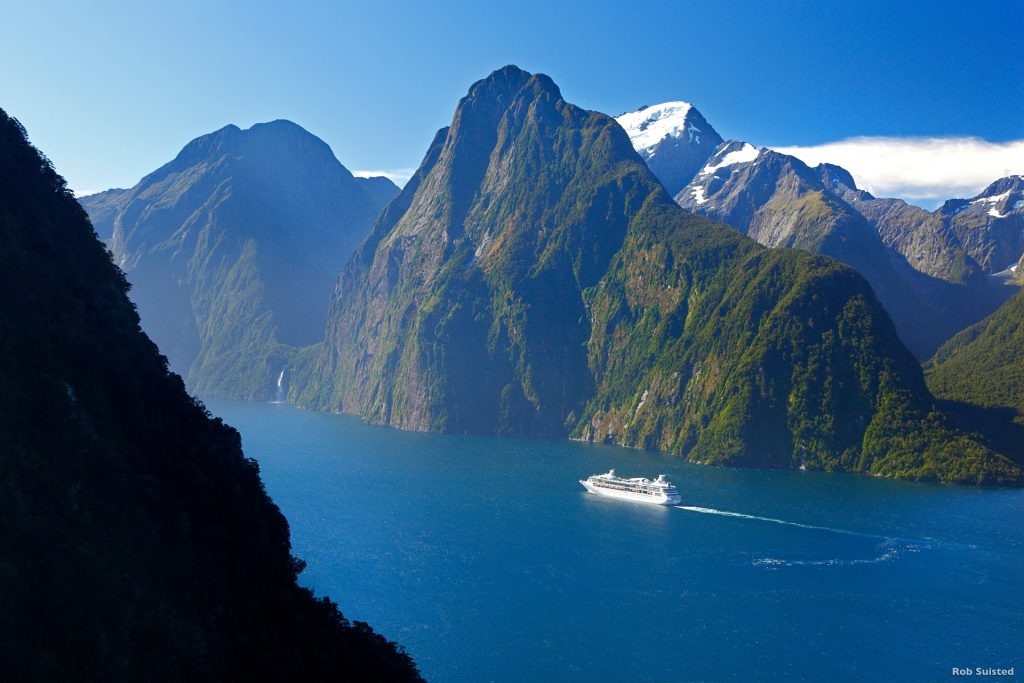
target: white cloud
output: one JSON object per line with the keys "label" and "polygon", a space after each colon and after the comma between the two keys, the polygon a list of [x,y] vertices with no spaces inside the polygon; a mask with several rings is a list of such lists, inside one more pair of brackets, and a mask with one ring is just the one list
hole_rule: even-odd
{"label": "white cloud", "polygon": [[400,187],[404,186],[415,172],[416,168],[398,168],[394,169],[372,170],[355,170],[351,173],[357,177],[369,177],[382,176],[386,177]]}
{"label": "white cloud", "polygon": [[856,137],[812,146],[771,147],[776,151],[795,156],[811,166],[826,162],[846,167],[860,187],[879,197],[896,197],[931,209],[948,198],[967,198],[975,195],[994,180],[1005,176],[1024,173],[1024,140],[996,143],[973,137],[922,138],[872,137]]}

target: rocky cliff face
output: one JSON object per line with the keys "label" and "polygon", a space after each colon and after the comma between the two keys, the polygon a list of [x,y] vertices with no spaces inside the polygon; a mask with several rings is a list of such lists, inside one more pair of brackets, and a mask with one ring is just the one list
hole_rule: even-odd
{"label": "rocky cliff face", "polygon": [[338,161],[325,143],[293,123],[277,121],[242,130],[232,125],[190,142],[174,160],[144,178],[134,188],[85,197],[81,201],[105,232],[110,227],[112,252],[133,286],[132,294],[145,328],[192,390],[203,396],[267,399],[274,396],[278,379],[285,383],[294,347],[315,343],[322,338],[329,296],[339,268],[368,231],[379,209],[398,189],[386,179],[355,179]]}
{"label": "rocky cliff face", "polygon": [[914,269],[931,277],[941,279],[956,285],[967,285],[984,274],[982,269],[964,249],[958,237],[950,230],[938,212],[931,212],[898,199],[876,198],[866,191],[858,189],[853,179],[845,169],[829,164],[821,164],[816,169],[824,185],[858,212],[875,228],[885,245],[901,254]]}
{"label": "rocky cliff face", "polygon": [[737,465],[866,471],[893,476],[965,481],[1016,481],[1019,467],[948,428],[925,389],[919,366],[899,341],[889,319],[862,278],[836,261],[789,250],[767,250],[732,229],[680,209],[638,156],[624,130],[609,117],[567,104],[549,78],[506,67],[474,85],[458,106],[451,126],[438,134],[415,176],[383,214],[344,270],[336,288],[322,353],[310,362],[292,395],[304,406],[357,413],[374,422],[412,429],[463,432],[559,435],[668,450],[697,461]]}
{"label": "rocky cliff face", "polygon": [[736,227],[766,246],[796,248],[831,256],[857,269],[870,283],[893,320],[902,339],[918,358],[928,358],[944,340],[991,312],[1010,292],[1004,287],[990,281],[935,216],[897,200],[877,200],[857,188],[850,175],[841,168],[824,164],[812,170],[797,158],[733,141],[724,143],[676,199],[682,207]]}
{"label": "rocky cliff face", "polygon": [[90,220],[97,235],[103,242],[109,244],[112,239],[114,231],[114,223],[128,195],[126,189],[114,188],[82,198],[81,203],[88,209]]}
{"label": "rocky cliff face", "polygon": [[5,679],[22,681],[65,680],[88,681],[419,680],[411,660],[363,624],[347,622],[332,605],[295,584],[303,563],[291,555],[287,523],[264,491],[254,462],[243,457],[238,433],[207,414],[188,394],[144,333],[127,295],[128,285],[96,237],[85,214],[54,170],[27,141],[22,127],[0,109],[0,283],[7,294],[0,298],[0,370],[5,380],[0,399],[0,595],[0,659]]}

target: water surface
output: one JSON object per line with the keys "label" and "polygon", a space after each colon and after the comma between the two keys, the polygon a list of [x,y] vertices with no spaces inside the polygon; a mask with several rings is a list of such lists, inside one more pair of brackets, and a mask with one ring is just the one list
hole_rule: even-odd
{"label": "water surface", "polygon": [[[365,425],[356,418],[299,411],[287,405],[210,401],[210,409],[241,431],[247,455],[258,460],[267,489],[290,521],[295,552],[309,563],[300,581],[337,601],[348,618],[364,621],[408,649],[429,681],[659,682],[680,681],[947,681],[953,667],[1014,667],[1020,680],[1024,656],[1024,492],[886,481],[856,475],[721,469],[689,465],[667,456],[564,441],[418,434]],[[576,480],[612,467],[624,476],[667,475],[682,492],[684,509],[626,503],[588,495]]]}

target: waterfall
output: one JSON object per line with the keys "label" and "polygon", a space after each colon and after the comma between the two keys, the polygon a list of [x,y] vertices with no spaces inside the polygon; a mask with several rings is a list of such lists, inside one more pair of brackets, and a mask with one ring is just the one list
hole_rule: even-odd
{"label": "waterfall", "polygon": [[286,398],[286,392],[284,382],[286,368],[282,368],[276,383],[276,389],[274,398],[274,402],[279,403],[285,402]]}

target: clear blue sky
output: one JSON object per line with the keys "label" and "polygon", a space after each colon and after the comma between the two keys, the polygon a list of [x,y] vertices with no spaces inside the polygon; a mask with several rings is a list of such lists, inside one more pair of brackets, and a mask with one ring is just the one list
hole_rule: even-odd
{"label": "clear blue sky", "polygon": [[7,4],[0,28],[0,105],[21,120],[77,191],[129,185],[170,158],[191,138],[232,122],[243,126],[276,118],[290,118],[326,140],[349,169],[387,169],[416,166],[435,130],[449,121],[455,104],[472,82],[508,62],[552,76],[570,102],[615,115],[646,103],[682,99],[693,102],[723,135],[767,145],[812,145],[857,135],[913,136],[968,135],[996,141],[1024,138],[1023,2],[635,2],[277,2],[54,2],[24,0]]}

